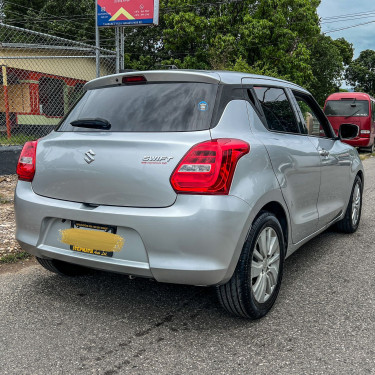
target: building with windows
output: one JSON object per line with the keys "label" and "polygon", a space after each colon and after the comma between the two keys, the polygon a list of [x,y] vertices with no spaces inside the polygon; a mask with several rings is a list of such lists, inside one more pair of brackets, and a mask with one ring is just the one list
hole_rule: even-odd
{"label": "building with windows", "polygon": [[[73,46],[49,45],[14,43],[2,43],[0,49],[0,132],[21,133],[29,133],[38,129],[38,135],[47,134],[53,127],[57,125],[62,117],[82,94],[84,84],[96,76],[95,54],[93,49]],[[114,60],[112,55],[101,58],[101,75],[113,73]]]}

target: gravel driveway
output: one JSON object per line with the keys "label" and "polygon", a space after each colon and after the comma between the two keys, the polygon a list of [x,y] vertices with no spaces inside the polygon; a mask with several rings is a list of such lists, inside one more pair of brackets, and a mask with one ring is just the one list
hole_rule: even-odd
{"label": "gravel driveway", "polygon": [[5,255],[12,254],[22,251],[20,247],[15,239],[15,228],[14,209],[13,205],[14,195],[14,191],[17,181],[17,175],[11,175],[9,176],[0,176],[0,258]]}
{"label": "gravel driveway", "polygon": [[343,235],[329,230],[308,243],[286,261],[283,285],[277,302],[270,314],[261,320],[253,322],[229,316],[218,306],[214,290],[206,288],[161,284],[142,279],[131,280],[121,275],[101,273],[81,278],[63,278],[48,272],[33,263],[20,269],[6,268],[0,274],[0,352],[1,374],[101,374],[105,375],[124,374],[304,374],[375,374],[375,233],[374,228],[375,212],[372,208],[375,197],[375,157],[364,161],[366,173],[363,216],[359,230],[354,235]]}

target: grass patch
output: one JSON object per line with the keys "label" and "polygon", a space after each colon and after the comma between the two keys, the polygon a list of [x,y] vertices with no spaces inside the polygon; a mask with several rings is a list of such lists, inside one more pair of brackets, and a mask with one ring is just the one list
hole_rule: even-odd
{"label": "grass patch", "polygon": [[362,161],[367,159],[371,157],[371,156],[374,157],[375,155],[375,153],[370,153],[366,154],[359,154],[359,156]]}
{"label": "grass patch", "polygon": [[21,260],[24,260],[29,258],[32,256],[28,253],[23,251],[14,254],[10,254],[0,257],[0,264],[6,264],[15,263]]}
{"label": "grass patch", "polygon": [[0,204],[12,203],[11,202],[13,201],[11,200],[10,200],[0,195]]}
{"label": "grass patch", "polygon": [[11,138],[8,139],[6,135],[0,135],[0,145],[4,145],[2,146],[9,145],[23,145],[25,142],[34,140],[38,137],[34,136],[31,136],[23,133],[19,133],[19,134],[12,135]]}

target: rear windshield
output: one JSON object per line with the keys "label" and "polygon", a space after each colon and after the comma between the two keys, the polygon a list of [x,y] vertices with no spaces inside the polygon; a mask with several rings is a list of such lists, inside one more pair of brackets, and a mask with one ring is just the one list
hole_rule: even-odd
{"label": "rear windshield", "polygon": [[71,122],[76,120],[97,118],[107,120],[111,125],[110,132],[167,132],[209,130],[218,85],[202,83],[146,83],[148,84],[115,86],[89,90],[62,122],[58,130],[71,132],[104,131],[72,126]]}
{"label": "rear windshield", "polygon": [[328,101],[326,105],[325,112],[326,116],[334,116],[355,117],[365,117],[369,116],[369,102],[364,100],[354,100]]}

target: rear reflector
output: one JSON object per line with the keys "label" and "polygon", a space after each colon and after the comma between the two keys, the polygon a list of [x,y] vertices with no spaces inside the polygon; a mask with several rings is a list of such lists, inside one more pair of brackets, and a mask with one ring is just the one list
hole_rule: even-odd
{"label": "rear reflector", "polygon": [[250,151],[250,145],[242,140],[234,139],[216,139],[198,144],[192,147],[177,166],[171,176],[170,182],[176,193],[185,194],[215,194],[228,195],[236,166],[239,159]]}
{"label": "rear reflector", "polygon": [[146,78],[143,76],[126,76],[122,78],[122,83],[125,84],[129,84],[142,83],[147,82]]}
{"label": "rear reflector", "polygon": [[16,171],[18,176],[19,180],[27,181],[31,182],[33,180],[35,173],[35,169],[37,141],[30,141],[26,142],[21,152]]}

